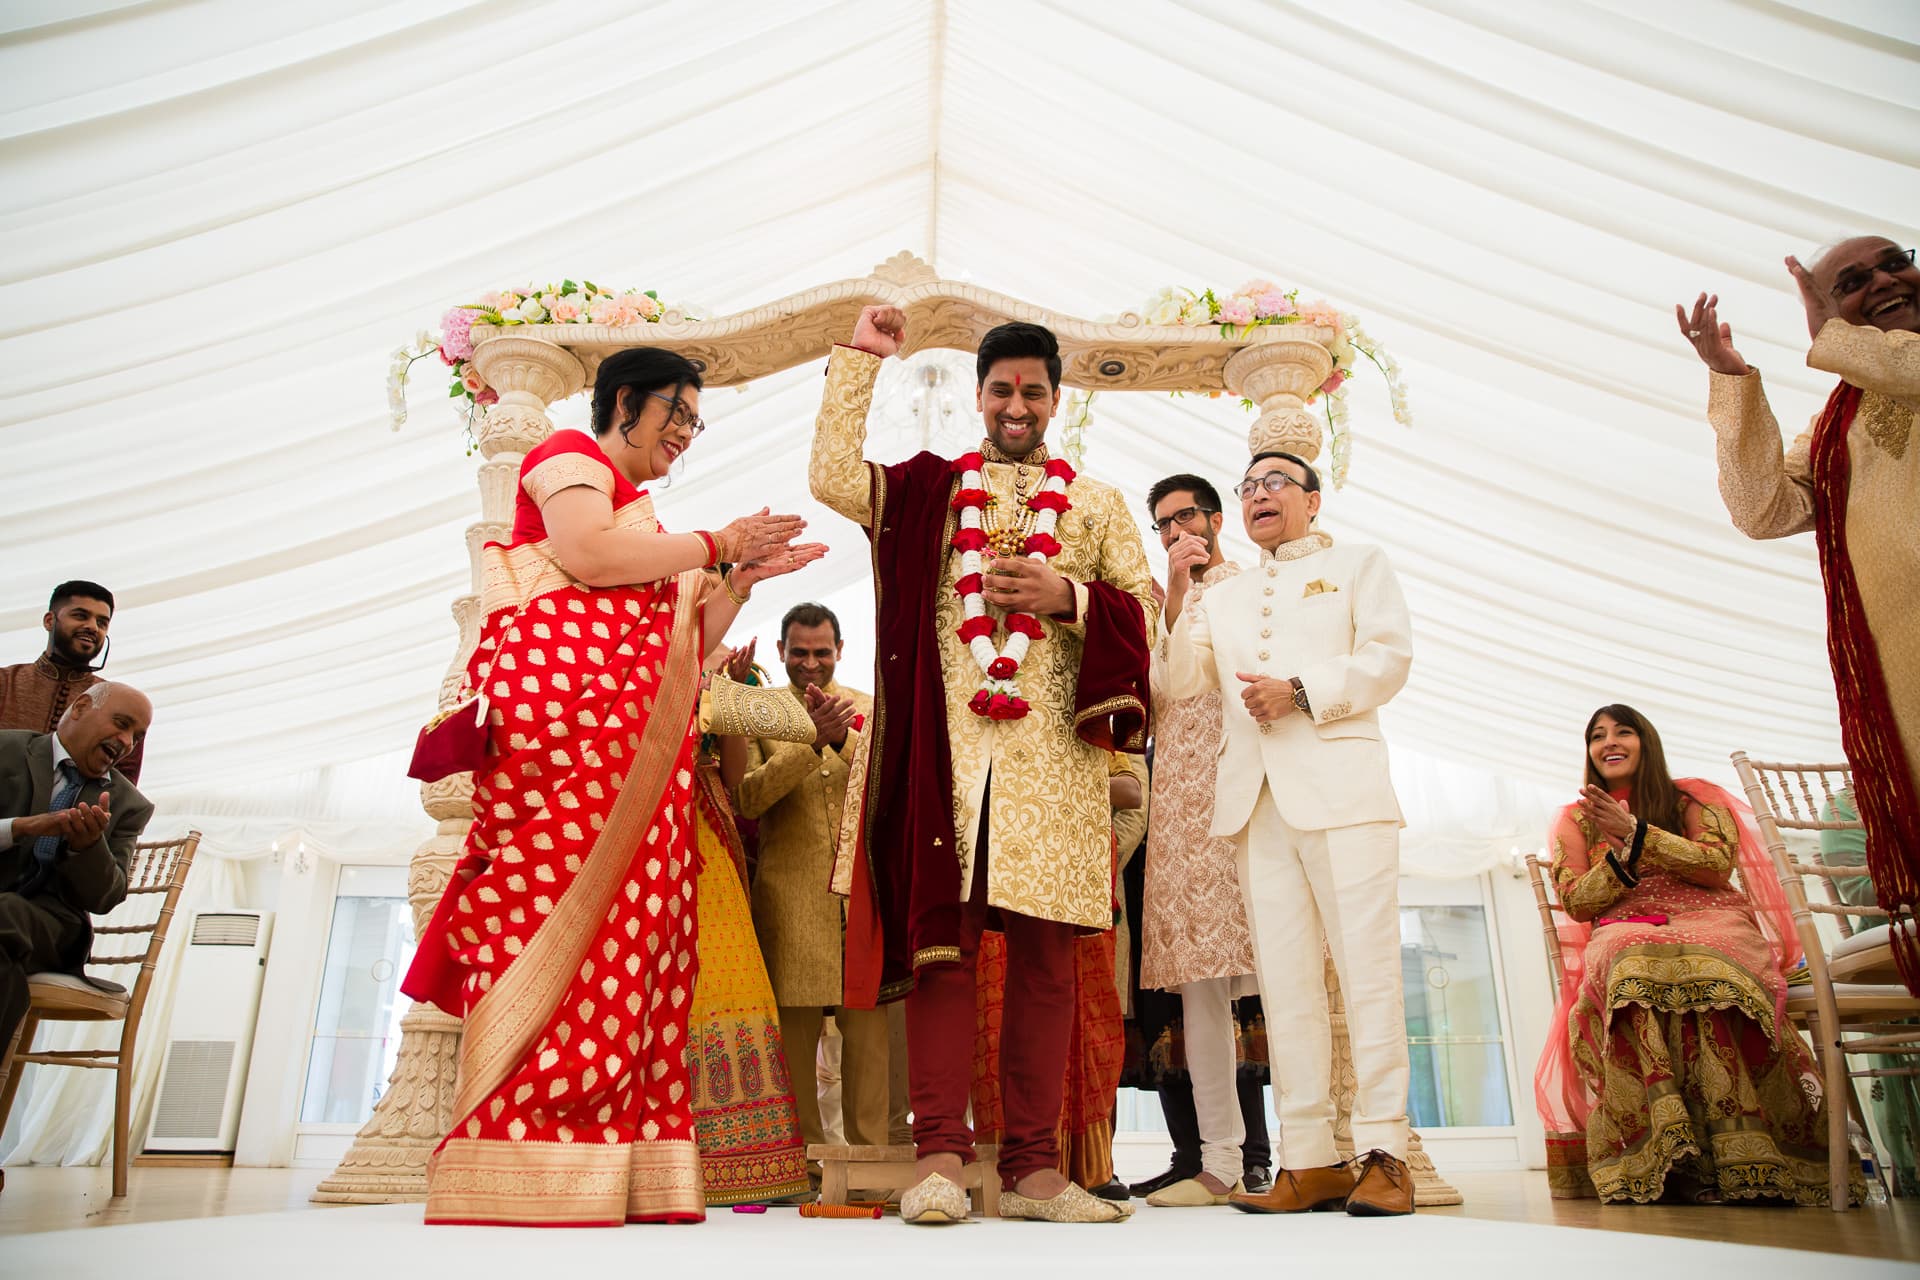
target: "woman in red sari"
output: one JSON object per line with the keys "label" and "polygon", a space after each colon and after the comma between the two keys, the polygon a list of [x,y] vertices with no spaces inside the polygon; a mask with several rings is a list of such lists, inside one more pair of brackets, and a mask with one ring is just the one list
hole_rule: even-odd
{"label": "woman in red sari", "polygon": [[1550,1181],[1556,1197],[1597,1196],[1604,1201],[1779,1199],[1802,1205],[1827,1203],[1826,1120],[1812,1057],[1785,1014],[1785,971],[1800,960],[1790,915],[1746,806],[1702,779],[1671,779],[1656,730],[1633,708],[1615,704],[1597,710],[1587,724],[1586,782],[1578,800],[1561,811],[1551,833],[1556,895],[1575,924],[1561,932],[1565,972],[1559,1009],[1536,1078],[1537,1099],[1548,1132]]}
{"label": "woman in red sari", "polygon": [[523,459],[511,541],[484,548],[483,624],[466,678],[489,701],[490,757],[474,774],[474,825],[402,989],[465,1019],[452,1128],[428,1165],[428,1223],[613,1226],[625,1221],[698,1221],[705,1217],[686,1047],[697,963],[693,727],[702,653],[723,634],[754,584],[816,560],[824,547],[792,544],[804,522],[762,511],[711,533],[665,533],[642,486],[662,476],[701,431],[698,370],[682,356],[657,349],[616,352],[597,370],[590,435],[560,430]]}

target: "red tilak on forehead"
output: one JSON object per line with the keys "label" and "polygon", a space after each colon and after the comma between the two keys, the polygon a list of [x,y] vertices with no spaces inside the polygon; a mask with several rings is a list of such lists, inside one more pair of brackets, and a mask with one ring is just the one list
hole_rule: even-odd
{"label": "red tilak on forehead", "polygon": [[1022,383],[1021,375],[1016,374],[1014,378],[1015,387],[1018,389]]}

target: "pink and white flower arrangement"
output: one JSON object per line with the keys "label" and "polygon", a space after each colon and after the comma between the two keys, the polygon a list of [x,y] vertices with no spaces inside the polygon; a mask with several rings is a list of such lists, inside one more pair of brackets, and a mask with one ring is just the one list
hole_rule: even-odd
{"label": "pink and white flower arrangement", "polygon": [[1324,400],[1329,428],[1332,479],[1337,489],[1345,483],[1351,445],[1346,387],[1361,356],[1376,367],[1386,380],[1395,419],[1404,426],[1412,426],[1405,379],[1398,361],[1363,329],[1358,319],[1323,300],[1300,303],[1297,290],[1285,290],[1270,280],[1252,280],[1224,296],[1210,288],[1200,291],[1170,286],[1151,296],[1138,312],[1148,325],[1217,326],[1224,338],[1233,339],[1260,325],[1306,324],[1333,331],[1328,345],[1335,369],[1307,401]]}
{"label": "pink and white flower arrangement", "polygon": [[608,291],[590,282],[565,281],[540,288],[530,286],[482,294],[477,302],[454,307],[443,316],[438,334],[422,329],[410,346],[396,348],[391,355],[388,380],[388,401],[392,428],[397,432],[407,419],[406,387],[412,363],[435,353],[452,371],[448,398],[466,401],[461,417],[470,424],[475,411],[497,402],[499,397],[471,362],[474,351],[471,330],[476,323],[500,328],[533,324],[590,324],[618,326],[660,322],[667,310],[654,291]]}

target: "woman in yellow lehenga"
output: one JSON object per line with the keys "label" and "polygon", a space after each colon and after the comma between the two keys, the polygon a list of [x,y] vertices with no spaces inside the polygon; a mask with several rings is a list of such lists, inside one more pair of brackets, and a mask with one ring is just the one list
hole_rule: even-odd
{"label": "woman in yellow lehenga", "polygon": [[750,914],[745,853],[725,785],[738,780],[746,765],[744,740],[708,735],[701,742],[693,787],[699,866],[697,879],[699,976],[689,1023],[693,1108],[707,1205],[714,1206],[773,1200],[808,1193],[810,1185],[773,993]]}

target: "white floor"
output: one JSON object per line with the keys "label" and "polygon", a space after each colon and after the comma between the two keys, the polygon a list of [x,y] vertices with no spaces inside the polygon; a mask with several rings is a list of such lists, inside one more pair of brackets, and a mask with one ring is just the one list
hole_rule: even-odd
{"label": "white floor", "polygon": [[0,1276],[159,1280],[238,1276],[278,1280],[370,1274],[385,1280],[469,1280],[497,1276],[528,1280],[568,1277],[824,1277],[865,1280],[876,1265],[905,1264],[908,1279],[962,1275],[976,1280],[1047,1274],[1065,1280],[1109,1271],[1116,1277],[1163,1275],[1178,1280],[1207,1262],[1237,1261],[1231,1275],[1268,1277],[1377,1276],[1415,1280],[1525,1276],[1541,1280],[1651,1280],[1655,1277],[1826,1280],[1917,1275],[1911,1264],[1656,1236],[1417,1214],[1404,1219],[1356,1220],[1334,1213],[1262,1218],[1225,1210],[1156,1210],[1142,1206],[1132,1221],[1111,1227],[982,1220],[943,1228],[911,1228],[897,1221],[804,1220],[790,1209],[755,1215],[716,1212],[704,1226],[548,1231],[422,1226],[419,1205],[390,1205],[137,1224],[17,1236],[0,1241]]}

